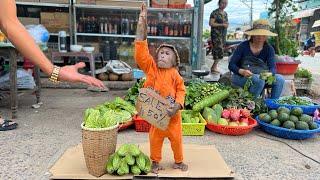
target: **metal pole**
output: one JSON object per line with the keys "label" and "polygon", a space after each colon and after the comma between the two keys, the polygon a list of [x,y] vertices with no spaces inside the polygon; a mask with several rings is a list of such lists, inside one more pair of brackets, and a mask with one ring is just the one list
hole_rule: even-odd
{"label": "metal pole", "polygon": [[250,14],[250,25],[252,29],[253,26],[253,0],[251,0]]}

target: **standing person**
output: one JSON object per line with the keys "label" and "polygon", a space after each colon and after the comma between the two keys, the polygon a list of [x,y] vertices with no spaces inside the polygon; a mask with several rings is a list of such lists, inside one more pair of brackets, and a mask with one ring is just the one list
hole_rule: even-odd
{"label": "standing person", "polygon": [[[90,76],[83,75],[78,73],[78,69],[86,67],[83,62],[70,66],[64,66],[62,67],[54,66],[51,62],[43,53],[30,35],[24,27],[20,22],[17,17],[16,6],[15,0],[0,0],[0,29],[12,43],[19,52],[25,57],[30,60],[36,65],[40,67],[40,69],[50,77],[49,79],[56,82],[60,81],[77,82],[81,82],[102,88],[105,88],[104,83]],[[0,117],[0,131],[15,129],[17,127],[17,123],[13,122],[10,120],[6,120]]]}
{"label": "standing person", "polygon": [[265,80],[260,79],[260,73],[265,70],[271,72],[275,77],[276,81],[272,85],[271,98],[275,99],[279,98],[282,92],[285,81],[282,75],[276,74],[274,56],[275,58],[275,52],[273,47],[267,43],[267,36],[277,36],[277,34],[273,33],[269,30],[270,26],[267,20],[261,20],[254,21],[253,28],[245,33],[246,35],[250,36],[250,39],[242,42],[237,48],[231,57],[229,64],[229,69],[233,74],[231,79],[233,85],[240,87],[244,87],[248,78],[251,78],[252,84],[249,89],[249,90],[256,98],[260,96],[263,90],[265,85]]}
{"label": "standing person", "polygon": [[146,75],[146,80],[144,84],[144,88],[151,88],[165,98],[171,103],[171,107],[167,109],[168,114],[171,118],[167,130],[161,130],[152,125],[149,133],[150,153],[150,158],[152,161],[152,172],[157,174],[163,168],[160,163],[162,156],[162,148],[165,138],[169,139],[174,156],[174,162],[171,168],[187,171],[189,167],[183,161],[182,123],[180,110],[184,108],[185,88],[183,79],[179,74],[177,68],[180,62],[179,54],[174,46],[167,44],[160,45],[156,52],[156,59],[153,58],[149,52],[147,40],[147,10],[145,4],[143,4],[140,12],[135,43],[135,61],[144,72]]}
{"label": "standing person", "polygon": [[226,12],[223,10],[227,7],[228,1],[229,0],[219,0],[218,3],[219,8],[215,10],[211,13],[210,18],[209,24],[211,27],[211,38],[213,47],[212,49],[212,53],[214,62],[211,68],[211,73],[220,73],[218,70],[218,65],[219,61],[223,59],[223,53],[224,55],[223,48],[225,43],[227,31],[227,29],[229,25],[228,20],[228,16]]}

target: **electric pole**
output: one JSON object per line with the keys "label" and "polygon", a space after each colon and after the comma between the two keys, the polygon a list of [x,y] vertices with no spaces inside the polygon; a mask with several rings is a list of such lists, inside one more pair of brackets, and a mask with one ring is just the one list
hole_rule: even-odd
{"label": "electric pole", "polygon": [[241,2],[249,8],[250,8],[250,25],[252,28],[253,24],[253,0],[250,0],[250,4],[251,5],[247,4],[247,0],[240,0],[240,2]]}
{"label": "electric pole", "polygon": [[250,26],[253,27],[253,0],[251,0],[250,14]]}

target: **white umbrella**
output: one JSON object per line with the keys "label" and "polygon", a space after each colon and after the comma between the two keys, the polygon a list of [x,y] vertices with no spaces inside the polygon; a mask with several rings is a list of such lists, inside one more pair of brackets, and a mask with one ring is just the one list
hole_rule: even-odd
{"label": "white umbrella", "polygon": [[318,21],[315,21],[312,27],[312,28],[319,27],[320,25],[320,20],[316,20]]}

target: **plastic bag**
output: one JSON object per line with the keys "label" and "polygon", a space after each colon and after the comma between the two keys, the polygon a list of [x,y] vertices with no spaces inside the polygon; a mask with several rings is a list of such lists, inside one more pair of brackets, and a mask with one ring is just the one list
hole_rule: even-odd
{"label": "plastic bag", "polygon": [[[35,85],[36,87],[35,82],[33,76],[28,73],[28,72],[23,69],[18,69],[17,72],[17,88],[20,89],[34,89]],[[0,89],[2,89],[6,90],[10,89],[9,71],[6,74],[0,77]]]}
{"label": "plastic bag", "polygon": [[48,41],[50,37],[48,30],[42,25],[27,25],[26,28],[29,33],[33,38],[37,44],[41,45],[45,45]]}
{"label": "plastic bag", "polygon": [[98,74],[106,72],[113,73],[118,75],[127,74],[132,72],[132,68],[126,63],[122,61],[118,60],[110,60],[106,65],[106,66],[101,69],[96,70],[96,72],[94,73]]}

